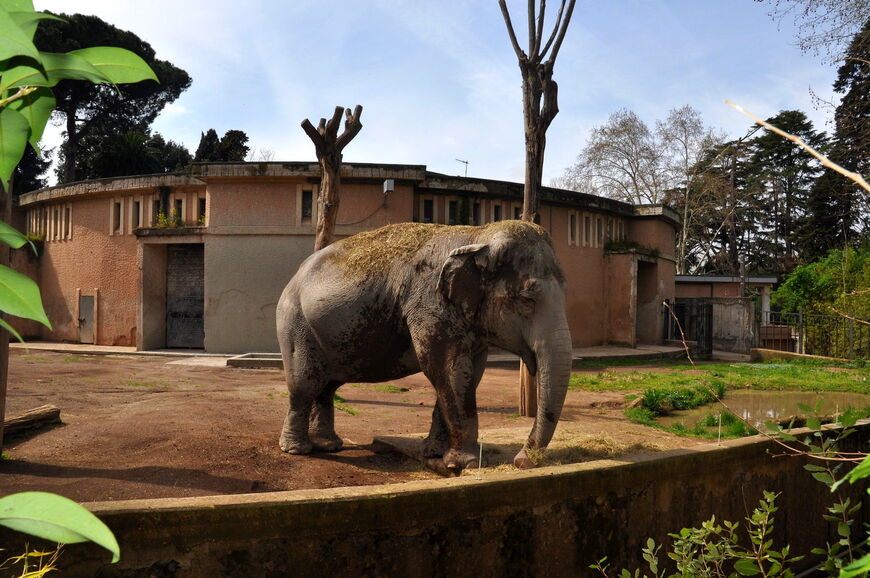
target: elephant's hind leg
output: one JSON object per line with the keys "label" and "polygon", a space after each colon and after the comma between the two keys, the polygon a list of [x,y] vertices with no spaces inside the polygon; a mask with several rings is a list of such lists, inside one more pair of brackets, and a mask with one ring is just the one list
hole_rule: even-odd
{"label": "elephant's hind leg", "polygon": [[314,400],[314,396],[305,391],[301,391],[297,388],[289,387],[289,407],[279,439],[279,444],[282,451],[293,454],[309,454],[314,446],[309,437],[308,426]]}
{"label": "elephant's hind leg", "polygon": [[300,350],[292,344],[281,344],[285,376],[288,388],[289,406],[279,439],[279,444],[282,451],[293,454],[307,454],[311,452],[314,446],[309,436],[309,425],[315,400],[324,385],[311,377],[317,373],[316,368],[309,367],[305,362],[311,355],[300,356]]}
{"label": "elephant's hind leg", "polygon": [[334,427],[334,392],[343,384],[338,382],[330,382],[316,398],[310,418],[309,432],[315,448],[321,451],[333,452],[341,450],[344,442],[336,433]]}

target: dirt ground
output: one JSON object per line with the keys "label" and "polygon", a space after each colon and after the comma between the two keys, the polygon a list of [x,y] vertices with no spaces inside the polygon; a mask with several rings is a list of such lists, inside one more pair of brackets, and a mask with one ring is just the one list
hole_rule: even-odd
{"label": "dirt ground", "polygon": [[[0,461],[0,494],[30,490],[54,491],[78,501],[92,501],[191,496],[379,484],[439,477],[406,456],[374,446],[373,435],[395,436],[427,432],[434,403],[434,391],[421,373],[385,384],[347,384],[338,391],[349,411],[336,411],[336,430],[346,443],[343,452],[296,456],[281,453],[276,440],[287,408],[287,394],[280,371],[217,367],[207,358],[176,358],[123,355],[84,355],[12,350],[6,413],[8,419],[45,403],[60,407],[63,424],[5,440],[7,459]],[[625,392],[570,392],[552,448],[563,461],[577,461],[696,445],[702,441],[680,437],[628,422],[622,412]],[[532,419],[516,417],[518,375],[516,370],[488,369],[478,391],[481,431],[485,448],[507,436],[519,440],[531,430]]]}

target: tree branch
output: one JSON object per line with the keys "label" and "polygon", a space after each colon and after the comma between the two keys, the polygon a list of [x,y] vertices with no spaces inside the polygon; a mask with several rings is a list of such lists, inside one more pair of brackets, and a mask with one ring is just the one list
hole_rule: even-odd
{"label": "tree branch", "polygon": [[537,29],[535,33],[535,37],[534,58],[538,58],[540,56],[539,52],[541,47],[541,43],[543,36],[543,29],[546,10],[546,0],[540,0],[540,8],[538,16]]}
{"label": "tree branch", "polygon": [[342,115],[344,111],[344,107],[340,106],[336,106],[333,114],[331,118],[327,123],[325,127],[325,134],[330,142],[334,142],[336,138]]}
{"label": "tree branch", "polygon": [[559,29],[559,32],[548,61],[554,63],[570,23],[575,4],[575,0],[570,0],[567,11]]}
{"label": "tree branch", "polygon": [[556,37],[562,21],[564,8],[565,8],[565,0],[561,0],[561,2],[553,29],[543,49],[539,53],[539,57],[542,58],[546,55]]}
{"label": "tree branch", "polygon": [[841,174],[856,183],[868,192],[870,192],[870,186],[860,174],[850,171],[831,161],[826,157],[819,153],[800,138],[784,131],[770,124],[744,109],[738,105],[726,99],[725,103],[752,119],[756,123],[788,140],[793,142],[805,150],[811,155],[822,163],[822,165]]}
{"label": "tree branch", "polygon": [[507,29],[512,45],[520,62],[527,60],[527,56],[522,50],[519,45],[513,28],[507,6],[505,0],[499,0],[499,4]]}
{"label": "tree branch", "polygon": [[363,125],[361,124],[360,119],[363,107],[357,104],[352,114],[350,109],[344,109],[346,119],[343,133],[336,139],[336,149],[340,152],[360,131]]}
{"label": "tree branch", "polygon": [[[535,0],[528,0],[527,16],[528,18],[528,34],[529,48],[528,55],[530,59],[534,61],[537,55],[536,45],[535,24]],[[541,16],[543,16],[542,12]]]}

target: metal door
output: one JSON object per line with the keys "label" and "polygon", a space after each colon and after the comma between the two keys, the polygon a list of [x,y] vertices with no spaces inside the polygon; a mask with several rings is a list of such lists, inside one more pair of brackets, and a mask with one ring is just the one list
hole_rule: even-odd
{"label": "metal door", "polygon": [[78,320],[79,326],[79,342],[82,343],[94,344],[94,296],[79,295],[79,316]]}
{"label": "metal door", "polygon": [[170,348],[202,348],[204,343],[204,325],[203,321],[204,303],[204,252],[202,244],[184,244],[167,246],[166,329],[166,346]]}

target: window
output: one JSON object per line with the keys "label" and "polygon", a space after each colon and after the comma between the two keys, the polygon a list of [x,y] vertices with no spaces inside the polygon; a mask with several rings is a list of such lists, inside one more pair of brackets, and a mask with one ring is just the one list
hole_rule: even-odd
{"label": "window", "polygon": [[132,205],[131,214],[131,229],[135,229],[141,226],[141,201],[133,201]]}
{"label": "window", "polygon": [[592,242],[592,228],[591,217],[588,215],[583,215],[583,246],[591,246]]}
{"label": "window", "polygon": [[302,224],[308,224],[312,222],[313,208],[313,190],[303,190],[301,197],[301,220]]}
{"label": "window", "polygon": [[518,206],[515,206],[513,210],[513,219],[516,220],[521,220],[522,216],[522,207]]}
{"label": "window", "polygon": [[66,239],[71,239],[72,237],[71,209],[71,205],[64,206],[64,226],[65,224],[64,237]]}
{"label": "window", "polygon": [[577,244],[577,236],[576,232],[577,224],[577,214],[573,212],[569,214],[569,244]]}
{"label": "window", "polygon": [[478,201],[472,204],[472,224],[476,226],[482,225],[481,216],[481,205]]}
{"label": "window", "polygon": [[118,201],[114,201],[112,204],[112,208],[111,227],[112,234],[120,234],[122,225],[122,203]]}
{"label": "window", "polygon": [[184,206],[183,199],[177,198],[174,201],[174,220],[177,225],[183,224],[184,218],[184,212],[183,210]]}
{"label": "window", "polygon": [[160,218],[161,208],[160,200],[156,199],[152,201],[152,214],[151,225],[155,227],[158,223]]}
{"label": "window", "polygon": [[421,221],[424,223],[434,223],[434,199],[423,199],[422,204],[422,216]]}
{"label": "window", "polygon": [[458,223],[458,201],[454,200],[450,200],[448,203],[448,217],[447,224],[454,225]]}
{"label": "window", "polygon": [[206,226],[206,198],[198,198],[197,217],[197,224],[201,226]]}
{"label": "window", "polygon": [[503,217],[502,216],[502,206],[500,205],[494,205],[493,208],[493,220],[494,222],[501,221]]}
{"label": "window", "polygon": [[596,238],[597,242],[596,246],[602,246],[604,239],[604,229],[602,221],[602,217],[596,217]]}

